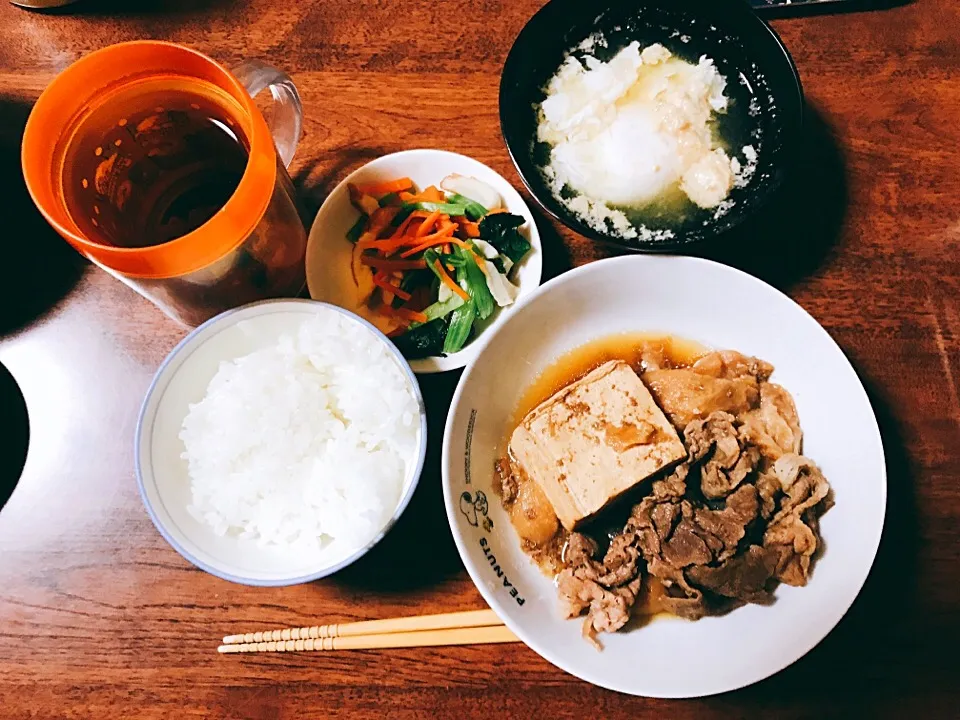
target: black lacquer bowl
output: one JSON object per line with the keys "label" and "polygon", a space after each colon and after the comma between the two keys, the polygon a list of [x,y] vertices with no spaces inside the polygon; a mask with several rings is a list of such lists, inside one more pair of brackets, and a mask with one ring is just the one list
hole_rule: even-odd
{"label": "black lacquer bowl", "polygon": [[[803,94],[798,73],[790,55],[775,32],[741,0],[607,0],[601,3],[578,0],[552,0],[533,16],[516,39],[504,65],[500,85],[499,108],[502,132],[509,152],[527,188],[545,210],[573,230],[589,238],[644,252],[673,252],[711,243],[762,207],[782,184],[796,154],[803,113]],[[744,144],[752,144],[758,151],[757,168],[746,186],[732,189],[730,210],[715,217],[713,212],[693,213],[678,223],[661,226],[645,221],[647,228],[673,230],[672,238],[656,240],[625,239],[611,232],[601,232],[587,225],[554,196],[542,169],[549,157],[549,146],[537,142],[539,105],[545,97],[544,88],[569,53],[594,33],[600,33],[607,43],[589,53],[604,61],[636,39],[642,47],[659,42],[677,56],[696,63],[703,54],[712,59],[727,82],[726,94],[731,100],[731,111],[740,114],[731,144],[734,150]]]}

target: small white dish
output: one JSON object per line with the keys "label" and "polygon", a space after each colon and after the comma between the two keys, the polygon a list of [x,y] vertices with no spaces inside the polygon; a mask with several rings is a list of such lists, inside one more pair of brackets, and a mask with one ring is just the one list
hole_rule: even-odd
{"label": "small white dish", "polygon": [[[267,300],[222,313],[194,330],[172,350],[158,370],[143,402],[136,430],[135,459],[137,482],[147,511],[162,536],[191,564],[228,581],[257,586],[284,586],[312,581],[336,572],[362,556],[384,536],[407,507],[420,477],[426,449],[426,416],[419,386],[407,363],[389,340],[366,321],[340,308],[309,300]],[[253,540],[218,535],[190,514],[191,486],[179,430],[191,404],[200,401],[222,361],[234,359],[276,342],[283,334],[294,334],[305,319],[323,313],[340,313],[368,329],[392,352],[420,406],[419,451],[405,481],[398,506],[386,526],[363,548],[347,553],[336,550],[311,552],[260,546]]]}
{"label": "small white dish", "polygon": [[[348,183],[361,184],[410,177],[419,189],[438,184],[451,172],[474,177],[495,189],[501,196],[508,211],[526,218],[526,223],[520,230],[531,243],[532,249],[511,273],[511,280],[520,287],[517,304],[539,286],[542,272],[542,251],[540,238],[533,215],[519,193],[499,174],[487,166],[469,157],[448,151],[432,149],[414,149],[382,156],[359,168],[342,181],[324,201],[311,228],[306,254],[306,279],[311,298],[343,307],[362,316],[363,310],[357,307],[356,288],[349,271],[352,247],[345,235],[360,215],[349,201]],[[492,335],[513,310],[516,304],[499,309],[488,319],[478,323],[475,329],[476,336],[459,352],[443,357],[433,357],[409,361],[415,373],[440,372],[464,367],[475,357],[485,339]]]}
{"label": "small white dish", "polygon": [[[629,694],[671,698],[705,696],[737,689],[778,672],[808,652],[840,621],[865,582],[878,548],[885,513],[886,477],[882,441],[872,409],[858,377],[839,347],[808,313],[782,293],[743,272],[709,261],[687,257],[629,256],[599,261],[573,270],[545,284],[515,310],[462,376],[447,417],[442,458],[442,479],[447,516],[462,559],[484,599],[527,645],[557,666],[593,684]],[[722,616],[690,621],[662,616],[635,630],[599,636],[606,649],[597,653],[581,636],[581,621],[562,619],[555,587],[522,551],[519,539],[493,488],[494,463],[519,398],[544,368],[559,356],[594,339],[626,331],[662,332],[694,340],[712,348],[737,350],[774,363],[774,379],[793,394],[804,433],[804,452],[821,467],[835,493],[835,504],[820,520],[825,548],[806,587],[779,586],[771,606],[747,605]]]}

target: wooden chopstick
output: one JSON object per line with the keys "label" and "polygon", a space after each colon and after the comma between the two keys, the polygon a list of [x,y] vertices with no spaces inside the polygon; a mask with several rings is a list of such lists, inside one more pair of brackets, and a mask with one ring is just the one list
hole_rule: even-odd
{"label": "wooden chopstick", "polygon": [[504,625],[468,627],[379,634],[302,639],[294,640],[225,644],[218,647],[219,653],[281,652],[398,648],[519,642],[518,638]]}
{"label": "wooden chopstick", "polygon": [[480,610],[345,623],[321,625],[297,628],[278,629],[270,631],[230,635],[223,638],[224,645],[288,641],[369,635],[377,635],[423,631],[494,626],[502,625],[502,622],[492,609]]}

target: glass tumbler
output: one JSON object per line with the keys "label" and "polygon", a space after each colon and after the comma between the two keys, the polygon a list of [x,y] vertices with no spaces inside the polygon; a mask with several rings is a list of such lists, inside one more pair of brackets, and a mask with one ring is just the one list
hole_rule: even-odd
{"label": "glass tumbler", "polygon": [[[257,61],[247,61],[231,72],[199,52],[166,42],[139,41],[110,46],[84,57],[58,75],[37,101],[26,126],[22,149],[23,172],[32,198],[51,225],[81,254],[146,297],[183,325],[194,326],[229,308],[260,299],[297,295],[304,287],[306,235],[287,168],[301,135],[302,107],[295,85],[285,73]],[[270,126],[252,98],[267,87],[273,98]]]}

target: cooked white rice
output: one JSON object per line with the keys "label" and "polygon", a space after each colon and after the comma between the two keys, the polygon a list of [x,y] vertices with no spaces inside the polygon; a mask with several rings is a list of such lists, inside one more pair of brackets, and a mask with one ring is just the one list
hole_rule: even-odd
{"label": "cooked white rice", "polygon": [[339,313],[328,312],[304,322],[296,336],[282,336],[277,343],[221,365],[200,402],[191,406],[180,430],[193,493],[189,513],[221,535],[229,534],[256,540],[261,545],[296,547],[346,554],[364,546],[380,532],[397,508],[407,475],[418,454],[420,422],[418,403],[409,381],[392,354],[371,331]]}

